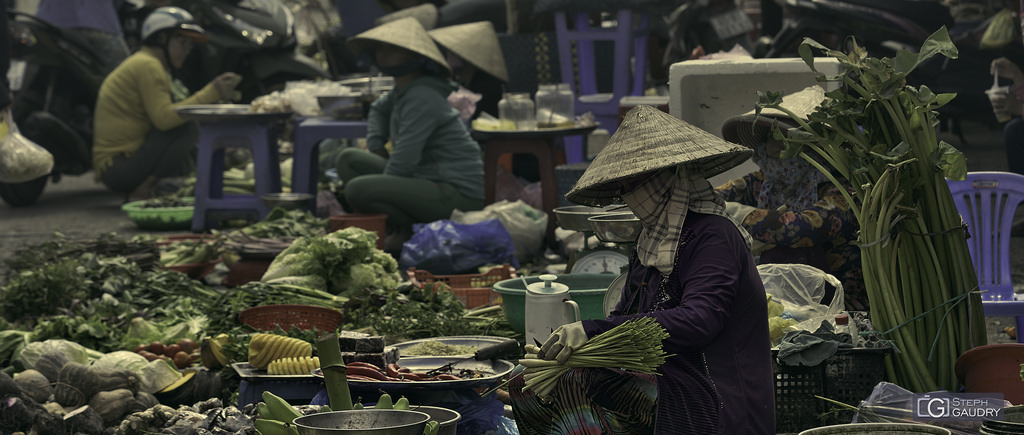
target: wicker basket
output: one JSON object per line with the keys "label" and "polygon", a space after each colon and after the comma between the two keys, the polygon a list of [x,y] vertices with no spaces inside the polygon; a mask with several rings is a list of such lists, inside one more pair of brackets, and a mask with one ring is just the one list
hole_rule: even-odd
{"label": "wicker basket", "polygon": [[272,330],[279,326],[284,330],[290,330],[293,326],[305,330],[316,329],[320,331],[336,331],[342,322],[343,316],[340,311],[318,306],[281,304],[283,305],[266,305],[249,308],[239,313],[239,320],[244,324],[259,330]]}
{"label": "wicker basket", "polygon": [[443,282],[450,286],[453,292],[460,300],[466,308],[473,308],[485,305],[499,303],[499,294],[492,291],[493,284],[503,280],[515,277],[515,270],[508,263],[500,267],[496,267],[483,274],[443,275],[434,275],[427,271],[410,268],[408,272],[408,279],[422,288],[426,282]]}

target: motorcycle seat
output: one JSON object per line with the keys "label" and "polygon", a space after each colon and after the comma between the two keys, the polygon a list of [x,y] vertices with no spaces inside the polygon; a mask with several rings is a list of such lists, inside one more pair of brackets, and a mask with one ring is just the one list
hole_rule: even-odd
{"label": "motorcycle seat", "polygon": [[884,11],[902,17],[919,25],[930,33],[937,30],[944,25],[948,28],[954,24],[953,18],[947,6],[935,0],[840,0],[850,4]]}

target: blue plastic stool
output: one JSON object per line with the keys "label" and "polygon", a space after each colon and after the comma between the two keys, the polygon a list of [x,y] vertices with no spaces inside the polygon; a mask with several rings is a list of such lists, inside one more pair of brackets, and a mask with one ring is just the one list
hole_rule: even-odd
{"label": "blue plastic stool", "polygon": [[[647,59],[646,46],[649,33],[649,18],[646,14],[626,9],[615,11],[615,27],[602,27],[600,23],[591,24],[591,12],[555,11],[555,24],[562,83],[569,83],[576,94],[575,109],[577,115],[591,111],[602,128],[612,134],[617,130],[619,102],[622,97],[632,95],[643,95],[645,86]],[[567,137],[566,142],[566,163],[575,163],[585,160],[582,137]],[[595,42],[612,42],[613,61],[610,65],[600,64],[595,53]],[[612,75],[612,92],[598,88],[597,73],[611,69]]]}
{"label": "blue plastic stool", "polygon": [[1010,243],[1012,222],[1015,212],[1024,199],[1024,175],[1007,172],[968,172],[964,181],[947,181],[955,204],[969,231],[968,248],[979,279],[979,289],[986,292],[981,295],[985,316],[1015,316],[1018,342],[1024,343],[1024,300],[1016,300],[1011,274]]}
{"label": "blue plastic stool", "polygon": [[[281,184],[280,165],[278,158],[276,125],[272,122],[238,121],[201,121],[198,144],[194,212],[192,223],[192,232],[200,232],[217,227],[217,220],[210,219],[211,212],[244,212],[255,213],[261,220],[269,213],[269,208],[262,199],[263,194],[282,192]],[[224,195],[223,188],[224,154],[226,148],[247,147],[251,152],[254,166],[255,188],[255,195],[237,194]]]}
{"label": "blue plastic stool", "polygon": [[319,172],[319,141],[328,138],[343,138],[354,139],[366,136],[368,122],[364,120],[338,120],[321,117],[314,117],[297,120],[293,135],[294,143],[291,191],[297,193],[309,193],[315,196],[310,206],[311,211],[316,211],[317,180]]}

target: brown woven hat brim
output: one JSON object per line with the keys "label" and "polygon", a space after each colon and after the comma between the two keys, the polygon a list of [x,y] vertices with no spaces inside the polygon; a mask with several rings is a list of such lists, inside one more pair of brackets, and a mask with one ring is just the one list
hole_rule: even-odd
{"label": "brown woven hat brim", "polygon": [[477,22],[438,28],[428,31],[431,37],[439,44],[473,65],[504,82],[509,82],[509,77],[503,53],[492,23],[488,21]]}
{"label": "brown woven hat brim", "polygon": [[408,17],[389,22],[370,29],[359,34],[348,41],[348,45],[357,55],[367,51],[372,51],[374,42],[383,42],[403,48],[424,56],[429,59],[436,62],[447,70],[450,75],[451,70],[433,39],[429,35],[416,19],[411,17]]}
{"label": "brown woven hat brim", "polygon": [[617,202],[624,191],[634,186],[636,182],[661,170],[681,165],[700,168],[707,179],[745,162],[753,154],[752,150],[729,142],[651,106],[637,105],[626,114],[616,132],[566,196],[569,201],[583,205],[601,206]]}
{"label": "brown woven hat brim", "polygon": [[[759,115],[754,109],[742,115],[729,118],[722,124],[722,137],[729,142],[740,144],[753,149],[759,144],[764,142],[772,135],[775,128],[785,131],[791,128],[795,128],[798,124],[783,111],[772,108],[764,108]],[[793,112],[796,116],[805,120],[812,114],[825,98],[824,89],[819,86],[810,86],[800,91],[783,96],[781,106]]]}

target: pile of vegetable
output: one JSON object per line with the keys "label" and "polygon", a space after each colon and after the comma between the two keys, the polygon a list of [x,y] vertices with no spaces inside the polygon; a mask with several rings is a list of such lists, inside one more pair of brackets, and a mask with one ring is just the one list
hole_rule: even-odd
{"label": "pile of vegetable", "polygon": [[274,259],[261,281],[271,284],[282,284],[326,291],[339,296],[349,297],[369,288],[389,289],[397,286],[400,281],[397,261],[390,255],[375,248],[377,234],[354,226],[322,236],[305,236],[297,239]]}
{"label": "pile of vegetable", "polygon": [[570,354],[563,365],[557,361],[540,359],[536,356],[540,349],[536,345],[528,344],[524,347],[527,353],[518,363],[526,368],[522,373],[524,380],[524,390],[534,391],[538,396],[545,397],[553,390],[561,376],[574,368],[618,368],[643,374],[657,374],[656,369],[663,364],[668,355],[663,350],[662,341],[669,336],[666,330],[652,317],[640,317],[625,322],[591,338]]}
{"label": "pile of vegetable", "polygon": [[968,349],[986,343],[986,331],[975,274],[960,219],[945,179],[963,180],[967,169],[963,155],[951,145],[936,140],[937,109],[955,98],[953,94],[935,94],[925,86],[908,86],[906,77],[923,61],[937,54],[956,59],[957,50],[944,27],[927,38],[919,53],[902,50],[893,58],[873,58],[854,42],[849,53],[831,50],[812,40],[805,40],[798,52],[813,71],[815,48],[840,61],[842,74],[818,79],[839,82],[841,88],[827,93],[826,98],[806,122],[780,106],[781,96],[777,93],[762,94],[758,105],[785,111],[800,127],[790,130],[788,138],[776,131],[776,137],[788,141],[785,157],[799,155],[820,169],[846,196],[859,222],[863,272],[873,323],[897,350],[887,362],[889,379],[913,391],[956,390],[959,384],[954,369],[956,358]]}

